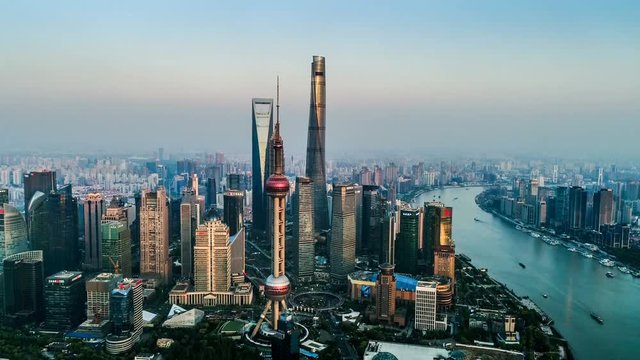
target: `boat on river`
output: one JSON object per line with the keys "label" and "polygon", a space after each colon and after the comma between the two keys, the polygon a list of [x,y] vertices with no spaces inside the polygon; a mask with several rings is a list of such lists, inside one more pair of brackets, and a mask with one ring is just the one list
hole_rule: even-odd
{"label": "boat on river", "polygon": [[519,262],[519,265],[524,269],[527,267],[521,262]]}
{"label": "boat on river", "polygon": [[608,278],[613,278],[615,276],[613,272],[607,272],[606,275]]}
{"label": "boat on river", "polygon": [[590,315],[592,319],[593,319],[597,322],[602,325],[604,324],[604,320],[599,316],[596,314],[592,312]]}

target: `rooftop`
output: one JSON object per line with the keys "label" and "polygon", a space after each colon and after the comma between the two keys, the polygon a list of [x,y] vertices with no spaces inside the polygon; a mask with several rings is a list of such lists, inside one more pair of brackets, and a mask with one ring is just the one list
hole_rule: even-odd
{"label": "rooftop", "polygon": [[393,355],[398,359],[407,360],[427,360],[443,358],[446,359],[449,357],[449,351],[443,348],[427,347],[414,345],[395,343],[383,342],[369,341],[363,359],[366,360],[372,360],[378,353],[387,353]]}

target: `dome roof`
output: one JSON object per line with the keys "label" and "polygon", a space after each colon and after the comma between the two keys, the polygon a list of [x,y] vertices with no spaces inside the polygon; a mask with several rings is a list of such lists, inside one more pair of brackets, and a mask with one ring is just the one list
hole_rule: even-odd
{"label": "dome roof", "polygon": [[372,360],[398,360],[398,358],[394,355],[388,352],[380,352],[373,357]]}

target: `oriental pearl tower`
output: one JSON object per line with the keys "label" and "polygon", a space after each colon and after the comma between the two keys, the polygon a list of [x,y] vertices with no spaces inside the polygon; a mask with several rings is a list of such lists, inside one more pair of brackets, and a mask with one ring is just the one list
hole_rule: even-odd
{"label": "oriental pearl tower", "polygon": [[[251,337],[255,336],[263,321],[269,322],[274,330],[278,330],[278,320],[281,312],[287,311],[285,299],[290,290],[290,282],[285,273],[285,222],[286,196],[289,190],[289,181],[284,175],[284,165],[283,142],[279,130],[280,126],[279,117],[279,80],[278,78],[276,107],[277,115],[274,134],[271,140],[273,159],[273,172],[267,180],[265,189],[270,200],[272,239],[273,243],[272,258],[273,262],[271,275],[265,281],[265,294],[268,300],[265,308],[253,331]],[[266,315],[271,309],[272,317],[270,322]]]}

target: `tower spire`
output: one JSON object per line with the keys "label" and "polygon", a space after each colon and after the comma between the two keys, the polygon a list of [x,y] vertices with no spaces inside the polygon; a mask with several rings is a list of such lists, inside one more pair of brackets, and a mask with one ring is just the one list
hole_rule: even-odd
{"label": "tower spire", "polygon": [[278,139],[280,138],[279,127],[280,127],[279,112],[280,107],[279,102],[279,76],[277,76],[277,87],[276,106],[276,117],[275,134],[274,138]]}

